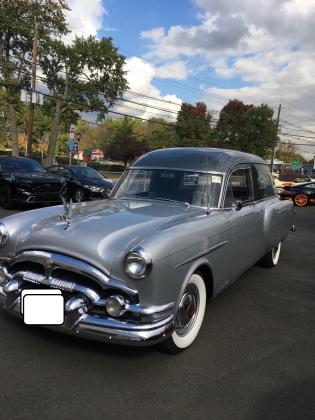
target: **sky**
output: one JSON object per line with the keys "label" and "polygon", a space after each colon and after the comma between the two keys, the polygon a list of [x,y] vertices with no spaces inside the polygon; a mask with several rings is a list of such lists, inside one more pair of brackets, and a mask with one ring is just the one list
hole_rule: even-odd
{"label": "sky", "polygon": [[[265,102],[275,110],[275,118],[280,102],[282,106],[280,118],[281,140],[300,144],[299,151],[310,159],[315,153],[315,0],[125,0],[69,0],[70,11],[67,16],[73,35],[111,36],[114,44],[126,58],[126,69],[130,92],[124,96],[131,102],[123,102],[114,109],[120,112],[147,118],[163,116],[172,122],[182,102],[204,101],[217,119],[218,112],[227,101],[235,98],[258,105]],[[147,104],[151,107],[138,105],[133,102]]]}

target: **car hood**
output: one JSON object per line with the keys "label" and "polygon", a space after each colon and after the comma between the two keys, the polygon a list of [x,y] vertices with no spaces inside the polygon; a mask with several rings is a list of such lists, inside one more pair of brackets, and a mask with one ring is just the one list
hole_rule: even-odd
{"label": "car hood", "polygon": [[103,179],[105,180],[99,179],[101,180],[95,179],[79,178],[79,180],[82,184],[83,185],[95,186],[103,188],[108,188],[113,185],[111,181]]}
{"label": "car hood", "polygon": [[162,230],[184,222],[189,218],[205,211],[204,210],[192,207],[188,208],[183,204],[176,204],[148,201],[105,200],[100,202],[83,203],[74,207],[69,228],[65,221],[60,220],[60,216],[63,212],[60,206],[57,214],[44,218],[40,217],[45,209],[38,210],[37,214],[40,221],[30,224],[19,236],[16,249],[17,253],[27,250],[44,250],[61,253],[81,259],[94,265],[110,274],[113,261],[119,255],[125,255],[132,247],[141,243],[146,237],[151,236]]}
{"label": "car hood", "polygon": [[51,175],[47,173],[29,172],[25,173],[19,172],[15,172],[11,174],[13,175],[13,177],[18,181],[22,181],[43,182],[59,182],[60,184],[60,178],[53,175]]}

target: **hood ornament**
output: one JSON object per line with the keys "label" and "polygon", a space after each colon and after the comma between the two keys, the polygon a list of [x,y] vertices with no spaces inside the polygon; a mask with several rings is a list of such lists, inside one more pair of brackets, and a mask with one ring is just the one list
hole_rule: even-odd
{"label": "hood ornament", "polygon": [[64,209],[64,214],[60,215],[60,219],[61,221],[65,221],[67,225],[64,229],[64,230],[68,230],[70,227],[71,221],[72,219],[73,201],[69,193],[66,183],[64,183],[60,192],[60,195],[63,203]]}

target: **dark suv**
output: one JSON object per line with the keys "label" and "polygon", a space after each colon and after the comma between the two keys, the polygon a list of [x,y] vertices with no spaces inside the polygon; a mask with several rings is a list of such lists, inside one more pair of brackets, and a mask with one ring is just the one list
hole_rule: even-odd
{"label": "dark suv", "polygon": [[28,158],[5,156],[0,156],[0,199],[1,207],[5,209],[10,209],[14,207],[14,203],[44,203],[48,204],[61,202],[60,196],[60,192],[63,185],[64,181],[58,177],[48,174],[44,168],[36,161]]}
{"label": "dark suv", "polygon": [[55,165],[47,168],[47,171],[51,174],[64,178],[67,183],[68,195],[72,198],[74,202],[80,202],[90,200],[106,198],[110,193],[114,185],[112,181],[108,179],[92,168],[74,165]]}

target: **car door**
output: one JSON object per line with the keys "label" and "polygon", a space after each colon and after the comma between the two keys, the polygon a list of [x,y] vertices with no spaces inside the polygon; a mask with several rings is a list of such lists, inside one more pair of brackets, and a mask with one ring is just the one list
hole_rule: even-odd
{"label": "car door", "polygon": [[292,204],[286,200],[284,201],[279,200],[274,188],[269,168],[267,164],[256,164],[252,166],[252,171],[255,199],[258,207],[262,211],[263,222],[261,238],[263,250],[261,255],[263,255],[273,247],[285,238],[293,222]]}
{"label": "car door", "polygon": [[262,249],[262,236],[263,228],[262,211],[257,205],[255,201],[251,169],[249,165],[242,165],[233,170],[227,180],[226,194],[224,207],[225,207],[229,221],[232,225],[234,242],[233,255],[233,271],[235,280],[256,262],[261,257]]}

